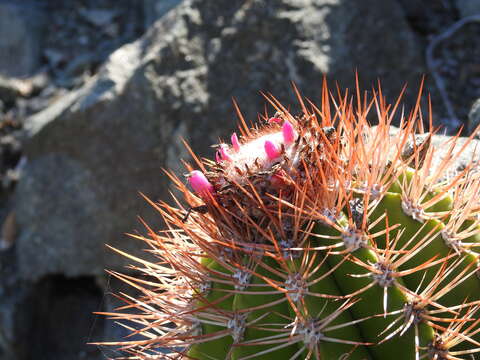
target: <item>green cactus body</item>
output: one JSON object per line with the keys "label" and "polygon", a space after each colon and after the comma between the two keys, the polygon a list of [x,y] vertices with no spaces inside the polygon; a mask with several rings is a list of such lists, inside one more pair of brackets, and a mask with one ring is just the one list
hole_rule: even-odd
{"label": "green cactus body", "polygon": [[[219,144],[216,161],[196,161],[202,171],[190,169],[189,188],[174,176],[170,175],[194,211],[185,217],[185,211],[164,204],[155,205],[170,229],[160,235],[149,229],[150,238],[144,238],[163,262],[154,266],[145,265],[144,273],[158,279],[134,305],[145,314],[136,320],[146,328],[138,331],[148,339],[143,342],[122,342],[126,350],[141,359],[181,359],[216,360],[375,359],[429,360],[469,359],[480,350],[480,280],[479,276],[480,218],[480,176],[471,162],[463,171],[451,172],[454,160],[465,148],[455,148],[456,137],[444,144],[447,152],[442,161],[431,143],[431,134],[425,132],[418,104],[409,117],[401,119],[401,128],[395,136],[390,136],[390,123],[398,106],[387,107],[380,93],[369,106],[365,99],[359,99],[355,108],[346,96],[336,100],[335,111],[331,109],[330,94],[324,85],[321,108],[305,106],[299,95],[303,115],[293,116],[273,98],[267,98],[278,113],[259,128],[249,129],[240,114],[242,137],[232,134],[231,145]],[[377,107],[378,126],[371,128],[366,119],[372,103]],[[170,349],[170,354],[161,355],[159,348]],[[132,319],[128,314],[115,314],[119,318]]]}
{"label": "green cactus body", "polygon": [[[361,300],[354,305],[351,310],[355,318],[370,318],[358,324],[364,340],[373,343],[378,342],[378,336],[392,321],[390,317],[376,316],[382,312],[384,299],[384,288],[378,285],[374,285],[361,292]],[[351,294],[369,286],[373,281],[370,276],[366,276],[369,271],[358,265],[350,262],[345,262],[334,272],[333,276],[341,289],[343,294]],[[409,331],[403,336],[397,339],[397,343],[391,342],[386,342],[369,349],[377,359],[383,353],[395,353],[399,358],[406,359],[413,353],[413,348],[414,344],[412,340],[413,332]],[[389,309],[394,310],[400,310],[406,302],[406,296],[394,285],[387,288],[387,294]],[[352,252],[352,255],[365,262],[374,264],[379,261],[375,254],[367,248],[360,248]],[[335,266],[341,260],[342,256],[330,256],[328,260],[331,266]],[[316,230],[320,233],[332,233],[323,227]],[[362,277],[352,277],[356,275]]]}

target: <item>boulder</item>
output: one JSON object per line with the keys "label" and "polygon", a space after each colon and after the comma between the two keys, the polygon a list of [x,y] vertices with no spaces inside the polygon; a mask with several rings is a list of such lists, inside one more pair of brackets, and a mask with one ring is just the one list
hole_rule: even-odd
{"label": "boulder", "polygon": [[[480,98],[473,103],[473,104],[468,115],[468,128],[469,132],[473,132],[476,128],[480,126]],[[476,137],[480,137],[480,132],[477,132]]]}
{"label": "boulder", "polygon": [[[338,81],[342,87],[354,85],[355,69],[359,71],[362,88],[369,90],[382,78],[384,95],[392,102],[407,81],[415,94],[422,69],[422,54],[399,6],[394,2],[342,0],[218,1],[184,0],[180,5],[167,13],[138,41],[124,46],[112,54],[95,77],[81,88],[68,94],[45,110],[29,118],[25,125],[28,142],[25,148],[27,164],[17,188],[14,208],[19,231],[16,247],[20,275],[25,279],[34,280],[49,274],[72,276],[101,274],[105,268],[118,269],[130,261],[104,248],[105,243],[137,255],[146,244],[125,237],[124,232],[144,232],[136,217],[143,217],[155,229],[162,227],[161,218],[139,194],[143,194],[153,200],[166,200],[173,189],[161,169],[166,167],[180,174],[183,170],[181,160],[190,158],[180,139],[184,138],[198,154],[211,157],[214,153],[210,146],[229,134],[235,127],[236,116],[231,101],[232,96],[238,101],[248,121],[256,121],[258,112],[262,112],[266,102],[258,91],[270,92],[294,110],[298,107],[290,82],[295,82],[303,94],[314,101],[319,101],[323,75]],[[407,109],[415,97],[406,94]]]}
{"label": "boulder", "polygon": [[44,24],[44,13],[30,1],[0,2],[0,74],[17,77],[31,75],[38,67],[40,63],[42,35],[42,28]]}
{"label": "boulder", "polygon": [[[461,137],[456,140],[455,146],[451,148],[453,137],[451,136],[439,134],[432,135],[431,146],[435,148],[435,157],[432,159],[433,163],[433,168],[437,168],[441,162],[452,157],[452,154],[455,159],[450,167],[446,171],[447,176],[454,176],[472,164],[480,164],[480,156],[478,152],[478,149],[480,145],[480,140],[476,139],[470,139],[466,137]],[[392,126],[390,134],[392,136],[396,136],[400,129]],[[475,172],[480,171],[480,167],[476,166],[471,170]],[[438,179],[441,181],[445,179]]]}
{"label": "boulder", "polygon": [[143,0],[143,4],[144,22],[145,29],[148,29],[153,23],[164,15],[169,11],[174,8],[180,4],[182,0]]}
{"label": "boulder", "polygon": [[456,6],[459,12],[461,17],[468,17],[474,15],[479,15],[480,13],[480,2],[475,0],[456,0]]}

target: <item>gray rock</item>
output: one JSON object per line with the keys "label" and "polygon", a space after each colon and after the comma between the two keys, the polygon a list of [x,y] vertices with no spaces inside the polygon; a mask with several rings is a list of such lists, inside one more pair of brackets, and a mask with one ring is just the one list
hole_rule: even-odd
{"label": "gray rock", "polygon": [[473,15],[480,14],[480,1],[476,0],[456,0],[456,5],[461,17],[467,17]]}
{"label": "gray rock", "polygon": [[[15,341],[18,335],[25,335],[23,334],[18,334],[17,328],[20,319],[24,319],[19,314],[19,309],[23,305],[22,301],[25,297],[25,286],[17,284],[16,288],[16,292],[9,288],[3,288],[0,283],[0,296],[2,308],[0,312],[0,360],[15,360],[20,359],[19,354],[22,350],[17,347],[18,343]],[[0,268],[0,274],[2,272]]]}
{"label": "gray rock", "polygon": [[[472,106],[468,116],[468,126],[469,132],[473,132],[479,125],[480,127],[480,98],[476,100]],[[476,137],[480,137],[480,131],[476,133]]]}
{"label": "gray rock", "polygon": [[[114,54],[100,76],[76,92],[69,94],[42,112],[29,119],[25,126],[26,130],[34,136],[26,151],[29,160],[16,192],[16,206],[20,231],[17,247],[19,267],[24,278],[36,279],[50,273],[58,273],[74,276],[82,274],[101,274],[106,264],[114,268],[120,268],[118,258],[104,248],[105,243],[129,250],[134,244],[127,242],[123,233],[136,229],[136,215],[141,215],[147,207],[137,192],[142,191],[156,199],[155,190],[159,189],[160,160],[155,148],[159,141],[156,136],[161,127],[153,116],[140,126],[130,116],[141,111],[142,102],[136,101],[134,108],[122,94],[126,91],[126,80],[131,78],[138,65],[139,43],[121,49]],[[116,107],[117,114],[104,112],[110,106]]]}
{"label": "gray rock", "polygon": [[[101,233],[102,218],[95,219],[92,215],[108,214],[108,209],[96,193],[94,174],[76,159],[60,153],[52,153],[41,157],[27,166],[21,182],[16,193],[17,209],[19,216],[19,225],[22,230],[21,236],[19,240],[28,239],[30,246],[26,246],[23,241],[19,243],[19,250],[23,253],[18,257],[20,269],[41,269],[42,273],[34,274],[25,274],[31,279],[46,273],[61,273],[72,276],[80,274],[85,271],[85,267],[94,268],[99,265],[93,262],[103,258],[104,249],[95,242],[88,240],[91,235]],[[73,239],[80,242],[74,246],[67,239]],[[36,219],[34,223],[25,224],[25,221],[30,221]],[[41,175],[45,173],[49,173],[48,177]],[[43,196],[48,194],[48,200]]]}
{"label": "gray rock", "polygon": [[[135,217],[139,215],[155,228],[162,228],[160,217],[139,195],[138,191],[153,199],[168,199],[171,186],[160,169],[169,168],[182,173],[181,159],[188,159],[188,154],[179,139],[183,136],[200,155],[213,156],[211,145],[234,129],[236,116],[231,103],[231,96],[237,99],[248,121],[257,119],[257,111],[263,112],[265,101],[258,91],[269,91],[294,110],[298,107],[289,81],[295,81],[305,96],[319,100],[323,73],[339,81],[343,87],[354,84],[354,69],[358,69],[363,88],[370,89],[379,77],[384,80],[384,93],[392,102],[407,80],[414,88],[422,68],[422,58],[415,39],[395,2],[318,0],[264,2],[257,0],[247,2],[226,0],[211,2],[186,0],[158,21],[145,36],[113,53],[95,77],[81,88],[68,94],[42,112],[28,119],[24,127],[31,139],[26,146],[28,163],[17,187],[15,210],[20,231],[16,246],[20,274],[25,279],[37,279],[53,272],[70,275],[100,275],[105,268],[118,269],[130,261],[103,248],[105,243],[137,255],[145,245],[127,238],[123,233],[143,231]],[[412,104],[412,97],[407,95],[407,104]]]}
{"label": "gray rock", "polygon": [[[480,140],[473,139],[469,141],[469,138],[465,137],[458,138],[453,149],[450,149],[453,138],[450,136],[440,134],[432,135],[430,147],[431,146],[435,148],[435,156],[433,159],[434,169],[442,161],[449,158],[453,155],[455,159],[451,166],[446,171],[447,176],[454,176],[471,164],[480,164],[480,155],[477,150],[480,146]],[[394,137],[399,131],[399,129],[395,127],[392,127],[390,133]],[[473,170],[476,171],[480,171],[478,167]],[[423,137],[426,135],[420,135]]]}
{"label": "gray rock", "polygon": [[71,77],[80,75],[89,69],[92,65],[94,63],[99,61],[99,56],[94,53],[87,52],[76,57],[70,62],[68,64],[65,69],[65,75]]}
{"label": "gray rock", "polygon": [[180,4],[182,0],[143,0],[143,8],[145,29],[147,29],[156,21],[164,15],[169,11],[174,8]]}
{"label": "gray rock", "polygon": [[34,7],[30,1],[22,1],[9,3],[0,2],[0,74],[8,76],[24,76],[29,75],[35,71],[39,65],[41,53],[40,49],[42,40],[44,17],[42,11]]}
{"label": "gray rock", "polygon": [[115,11],[103,9],[81,9],[79,13],[84,19],[93,25],[99,27],[103,27],[111,23],[114,18],[117,14]]}
{"label": "gray rock", "polygon": [[[107,329],[107,322],[105,317],[91,314],[96,311],[107,310],[102,304],[106,301],[104,293],[93,277],[69,278],[53,275],[32,284],[25,282],[16,282],[14,286],[7,286],[3,288],[0,280],[0,298],[2,307],[0,311],[0,360],[25,360],[29,359],[62,360],[98,360],[105,359],[108,353],[112,358],[116,355],[113,350],[105,351],[99,346],[93,346],[87,343],[104,340],[103,334]],[[113,324],[109,321],[108,325],[113,328]]]}
{"label": "gray rock", "polygon": [[45,48],[43,51],[43,55],[47,60],[50,66],[53,68],[57,67],[60,63],[64,62],[66,58],[64,53],[61,52],[61,51],[49,48]]}
{"label": "gray rock", "polygon": [[40,75],[34,77],[30,79],[24,79],[8,78],[0,75],[0,100],[7,102],[14,102],[17,97],[26,97],[31,95],[33,91],[39,90],[38,85],[40,85],[39,80]]}
{"label": "gray rock", "polygon": [[18,87],[16,82],[8,78],[6,78],[0,75],[0,99],[4,102],[11,102],[15,101],[15,98],[20,95],[19,87]]}

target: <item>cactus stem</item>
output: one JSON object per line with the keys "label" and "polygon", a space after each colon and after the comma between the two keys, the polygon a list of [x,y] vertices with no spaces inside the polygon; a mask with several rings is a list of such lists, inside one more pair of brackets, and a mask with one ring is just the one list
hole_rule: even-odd
{"label": "cactus stem", "polygon": [[234,343],[238,343],[242,340],[245,329],[246,317],[247,314],[243,314],[235,313],[233,318],[229,320],[228,319],[227,328],[231,330]]}
{"label": "cactus stem", "polygon": [[341,237],[343,241],[345,247],[348,252],[353,252],[358,249],[362,248],[366,248],[368,244],[368,237],[363,231],[359,230],[355,227],[349,227],[343,231]]}
{"label": "cactus stem", "polygon": [[[456,356],[471,354],[480,352],[480,343],[474,340],[472,336],[480,332],[480,328],[477,327],[480,323],[480,318],[474,316],[475,314],[480,308],[479,304],[475,306],[471,306],[463,316],[457,315],[455,317],[455,321],[450,322],[449,326],[441,332],[437,332],[433,341],[428,346],[426,349],[430,359],[446,360],[453,359],[461,359]],[[477,347],[468,350],[452,351],[450,349],[463,342],[467,342]],[[463,328],[467,325],[469,326],[464,329]]]}
{"label": "cactus stem", "polygon": [[422,206],[418,204],[418,202],[405,197],[406,196],[402,196],[402,198],[401,207],[404,213],[405,214],[415,220],[422,223],[427,219],[428,219],[428,215],[425,212]]}
{"label": "cactus stem", "polygon": [[308,291],[308,286],[302,274],[298,273],[294,273],[289,275],[289,276],[285,282],[285,289],[290,293],[290,297],[293,302],[298,302]]}
{"label": "cactus stem", "polygon": [[[266,97],[276,112],[274,116],[262,115],[265,124],[249,128],[235,103],[240,122],[239,132],[231,134],[229,144],[219,144],[215,161],[200,159],[189,149],[198,170],[187,164],[188,184],[171,173],[167,173],[193,210],[186,219],[184,201],[174,198],[175,205],[150,203],[160,214],[167,227],[162,233],[145,226],[149,236],[131,235],[147,244],[158,260],[151,263],[118,251],[138,264],[130,269],[145,274],[141,278],[109,272],[143,293],[137,298],[121,294],[126,306],[108,315],[134,323],[126,328],[145,339],[115,343],[138,360],[155,358],[237,360],[306,359],[310,360],[388,358],[427,360],[458,360],[480,351],[480,284],[476,275],[480,275],[480,173],[475,170],[473,160],[461,171],[453,173],[454,161],[465,148],[456,137],[442,145],[448,154],[440,157],[430,142],[434,131],[431,118],[429,131],[425,133],[420,112],[420,98],[409,116],[402,114],[397,135],[390,136],[390,125],[399,107],[400,98],[392,107],[386,103],[379,88],[371,102],[357,90],[357,106],[347,93],[336,96],[329,92],[325,83],[322,88],[322,106],[304,102],[295,88],[303,113],[295,117],[271,95]],[[379,126],[371,127],[368,122],[370,109],[375,109]],[[172,353],[159,356],[159,348],[169,348]]]}
{"label": "cactus stem", "polygon": [[318,315],[314,317],[309,316],[305,317],[296,317],[294,321],[290,324],[291,330],[285,327],[277,330],[281,333],[275,335],[253,340],[246,341],[236,346],[250,346],[264,344],[284,344],[266,350],[263,352],[258,352],[252,356],[241,358],[248,359],[273,351],[284,346],[285,342],[287,342],[285,338],[288,337],[288,344],[302,342],[309,351],[310,354],[315,353],[318,360],[322,358],[319,352],[322,343],[326,342],[347,344],[356,345],[368,345],[369,343],[360,342],[343,339],[335,338],[327,336],[328,332],[350,326],[366,320],[366,318],[359,319],[336,325],[331,325],[340,315],[356,303],[357,300],[349,299],[343,303],[334,311],[321,318],[322,310]]}
{"label": "cactus stem", "polygon": [[[410,300],[405,305],[402,310],[392,311],[386,315],[402,314],[397,318],[384,329],[379,335],[383,335],[404,318],[402,325],[382,339],[380,343],[387,341],[399,333],[401,337],[413,324],[417,330],[419,323],[424,323],[436,329],[443,330],[445,329],[432,321],[451,323],[459,320],[455,318],[438,317],[434,314],[443,313],[452,313],[458,315],[458,310],[480,304],[480,301],[476,301],[446,308],[438,303],[438,300],[452,290],[470,276],[467,272],[468,268],[463,269],[448,285],[441,286],[447,276],[453,272],[461,264],[462,260],[458,260],[447,268],[448,262],[444,261],[441,268],[431,283],[427,285],[421,293],[414,292],[402,286],[402,290],[409,294]],[[468,267],[472,266],[471,263]]]}
{"label": "cactus stem", "polygon": [[235,269],[235,271],[232,277],[236,281],[234,286],[235,290],[244,290],[248,285],[251,277],[250,273],[243,271],[243,269]]}

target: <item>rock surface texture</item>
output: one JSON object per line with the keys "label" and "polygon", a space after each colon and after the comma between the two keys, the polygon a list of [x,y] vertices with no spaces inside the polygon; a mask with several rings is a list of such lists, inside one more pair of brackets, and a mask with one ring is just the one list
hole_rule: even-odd
{"label": "rock surface texture", "polygon": [[30,75],[37,68],[40,63],[42,36],[43,17],[39,8],[35,7],[33,1],[27,1],[21,6],[15,2],[0,2],[0,75],[17,76],[23,76]]}
{"label": "rock surface texture", "polygon": [[[472,106],[469,113],[469,120],[468,125],[469,131],[473,131],[474,130],[479,126],[480,126],[480,99],[477,99]],[[480,134],[477,134],[477,139],[480,135]]]}
{"label": "rock surface texture", "polygon": [[478,1],[472,0],[456,0],[457,6],[462,17],[466,17],[474,15],[480,14],[480,4]]}
{"label": "rock surface texture", "polygon": [[[297,105],[289,81],[294,81],[304,95],[312,99],[318,98],[323,74],[339,81],[342,86],[352,85],[355,68],[360,72],[363,86],[368,89],[380,77],[387,95],[395,98],[405,81],[416,84],[422,69],[420,53],[413,34],[395,3],[386,2],[374,7],[372,1],[357,2],[330,0],[297,2],[223,1],[212,4],[201,1],[186,1],[163,17],[143,38],[114,52],[93,79],[80,89],[62,98],[50,107],[28,119],[25,125],[31,139],[26,147],[27,167],[18,187],[15,208],[21,232],[17,242],[20,274],[26,279],[37,279],[47,274],[60,273],[70,276],[102,274],[104,268],[120,269],[125,260],[103,247],[104,242],[131,252],[138,245],[121,234],[140,228],[135,216],[149,217],[152,213],[138,191],[153,199],[166,199],[169,188],[160,168],[181,171],[180,159],[189,157],[179,138],[184,137],[196,151],[206,154],[214,143],[236,125],[231,96],[238,101],[248,120],[254,120],[266,101],[257,92],[270,91],[288,104]],[[380,36],[390,38],[389,43],[378,43]]]}

